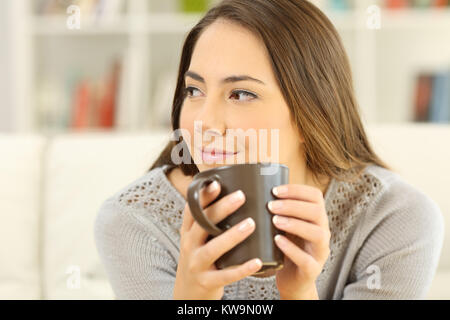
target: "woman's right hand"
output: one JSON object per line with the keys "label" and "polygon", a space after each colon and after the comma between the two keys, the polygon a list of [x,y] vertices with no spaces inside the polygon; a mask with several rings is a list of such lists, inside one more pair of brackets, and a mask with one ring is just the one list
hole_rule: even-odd
{"label": "woman's right hand", "polygon": [[[218,270],[215,266],[215,261],[228,251],[248,237],[255,229],[255,222],[250,218],[240,222],[223,233],[205,243],[209,234],[193,219],[188,204],[186,204],[183,215],[183,220],[180,232],[180,253],[173,295],[174,299],[218,300],[222,298],[225,286],[242,279],[257,272],[262,265],[261,259],[252,259],[239,266]],[[237,210],[245,201],[245,195],[240,191],[236,191],[222,198],[204,210],[209,219],[216,224]],[[216,181],[200,191],[200,202],[202,209],[209,205],[220,193],[220,184]]]}

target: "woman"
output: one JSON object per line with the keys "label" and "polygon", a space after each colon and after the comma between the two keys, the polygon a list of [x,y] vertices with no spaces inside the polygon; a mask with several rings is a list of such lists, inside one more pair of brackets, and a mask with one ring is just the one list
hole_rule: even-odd
{"label": "woman", "polygon": [[[210,10],[188,35],[183,48],[172,112],[172,127],[182,132],[180,140],[170,142],[147,174],[118,192],[103,204],[96,221],[96,244],[117,298],[152,299],[372,299],[424,298],[436,270],[443,239],[443,221],[439,210],[433,201],[393,173],[372,150],[362,126],[353,87],[350,66],[338,33],[326,16],[310,2],[301,0],[225,0]],[[289,183],[272,190],[278,199],[270,204],[275,226],[287,234],[274,240],[284,254],[284,268],[261,276],[251,276],[262,267],[259,259],[251,260],[233,269],[217,270],[214,263],[219,257],[249,236],[256,229],[253,221],[244,221],[212,240],[206,242],[208,234],[193,220],[185,199],[187,187],[196,173],[219,166],[243,153],[249,163],[249,139],[226,150],[223,146],[230,129],[255,130],[260,141],[259,129],[279,131],[278,161],[290,167]],[[211,184],[201,192],[201,203],[211,220],[218,222],[245,203],[245,194],[236,191],[212,203],[220,192],[220,184]],[[181,151],[186,161],[177,164],[173,157]],[[200,134],[200,146],[194,144],[194,134]],[[199,146],[202,152],[194,152]]]}

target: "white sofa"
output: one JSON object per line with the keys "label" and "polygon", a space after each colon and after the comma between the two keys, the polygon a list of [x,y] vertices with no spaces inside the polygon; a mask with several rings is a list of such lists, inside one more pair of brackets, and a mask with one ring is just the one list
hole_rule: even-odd
{"label": "white sofa", "polygon": [[[114,295],[98,257],[94,242],[93,225],[98,208],[105,199],[146,172],[169,138],[170,132],[118,133],[114,134],[101,132],[58,135],[51,138],[36,134],[13,135],[0,133],[0,299],[113,299]],[[438,203],[447,222],[450,216],[450,126],[420,125],[398,125],[370,126],[366,129],[378,153],[410,182],[421,189]],[[450,237],[446,237],[437,274],[427,298],[436,299],[450,299]],[[446,222],[446,231],[450,230]]]}

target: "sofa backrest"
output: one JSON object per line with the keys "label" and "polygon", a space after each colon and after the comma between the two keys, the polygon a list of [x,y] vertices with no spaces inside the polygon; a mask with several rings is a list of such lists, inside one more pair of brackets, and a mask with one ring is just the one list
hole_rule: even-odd
{"label": "sofa backrest", "polygon": [[41,240],[39,231],[40,221],[40,199],[42,192],[42,179],[41,175],[45,145],[44,137],[37,135],[20,135],[0,134],[0,148],[1,152],[0,165],[0,299],[39,299],[41,295],[40,286],[40,253],[38,249]]}
{"label": "sofa backrest", "polygon": [[108,134],[104,133],[88,134],[68,134],[58,136],[51,140],[47,153],[45,179],[43,251],[43,292],[46,299],[105,299],[114,297],[95,246],[93,229],[95,217],[103,201],[134,180],[145,174],[170,138],[170,132],[154,132],[138,134]]}

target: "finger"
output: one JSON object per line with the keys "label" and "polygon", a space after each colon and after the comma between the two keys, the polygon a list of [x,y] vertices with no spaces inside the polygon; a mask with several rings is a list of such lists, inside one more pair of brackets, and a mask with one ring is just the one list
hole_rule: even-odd
{"label": "finger", "polygon": [[232,267],[217,271],[218,270],[209,271],[204,274],[204,279],[205,283],[213,283],[215,287],[223,287],[232,283],[236,282],[253,274],[260,270],[262,266],[262,261],[258,258],[248,261],[240,266]]}
{"label": "finger", "polygon": [[309,254],[304,251],[287,238],[281,235],[275,235],[275,241],[277,245],[280,249],[298,268],[300,272],[304,275],[308,277],[313,278],[317,277],[320,273],[321,269],[320,264]]}
{"label": "finger", "polygon": [[304,220],[318,224],[320,226],[327,227],[328,223],[328,218],[325,209],[321,206],[315,203],[308,202],[297,200],[285,199],[283,200],[279,200],[269,201],[268,206],[270,212],[272,213]]}
{"label": "finger", "polygon": [[247,238],[255,229],[255,221],[251,218],[247,218],[242,221],[228,230],[222,234],[212,239],[199,249],[196,254],[198,256],[197,260],[200,265],[208,267],[214,263],[217,259]]}
{"label": "finger", "polygon": [[[220,184],[216,181],[204,187],[200,191],[200,204],[202,208],[206,206],[214,200],[220,193],[221,188]],[[183,215],[183,221],[180,230],[183,233],[190,230],[192,226],[195,221],[190,210],[188,202],[186,203]]]}
{"label": "finger", "polygon": [[180,234],[183,234],[191,228],[194,221],[194,220],[190,211],[188,203],[186,202],[183,212],[183,217],[182,224],[180,230]]}
{"label": "finger", "polygon": [[272,188],[272,192],[276,197],[281,198],[287,198],[317,203],[323,201],[323,194],[321,190],[312,186],[296,184],[286,184],[282,185]]}
{"label": "finger", "polygon": [[[226,217],[233,213],[240,207],[245,203],[245,195],[240,189],[222,198],[204,210],[206,216],[215,224],[221,221]],[[192,239],[197,246],[203,245],[209,234],[207,231],[196,222],[194,222],[192,227],[190,231],[192,234]]]}
{"label": "finger", "polygon": [[316,250],[323,250],[329,247],[330,236],[330,232],[329,230],[314,224],[301,220],[293,218],[286,217],[275,215],[273,218],[274,225],[279,229],[287,232],[310,242]]}
{"label": "finger", "polygon": [[199,197],[200,201],[199,202],[201,207],[204,208],[208,206],[213,200],[217,198],[217,197],[220,193],[221,187],[219,182],[215,181],[213,181],[213,182],[204,187],[200,190]]}

